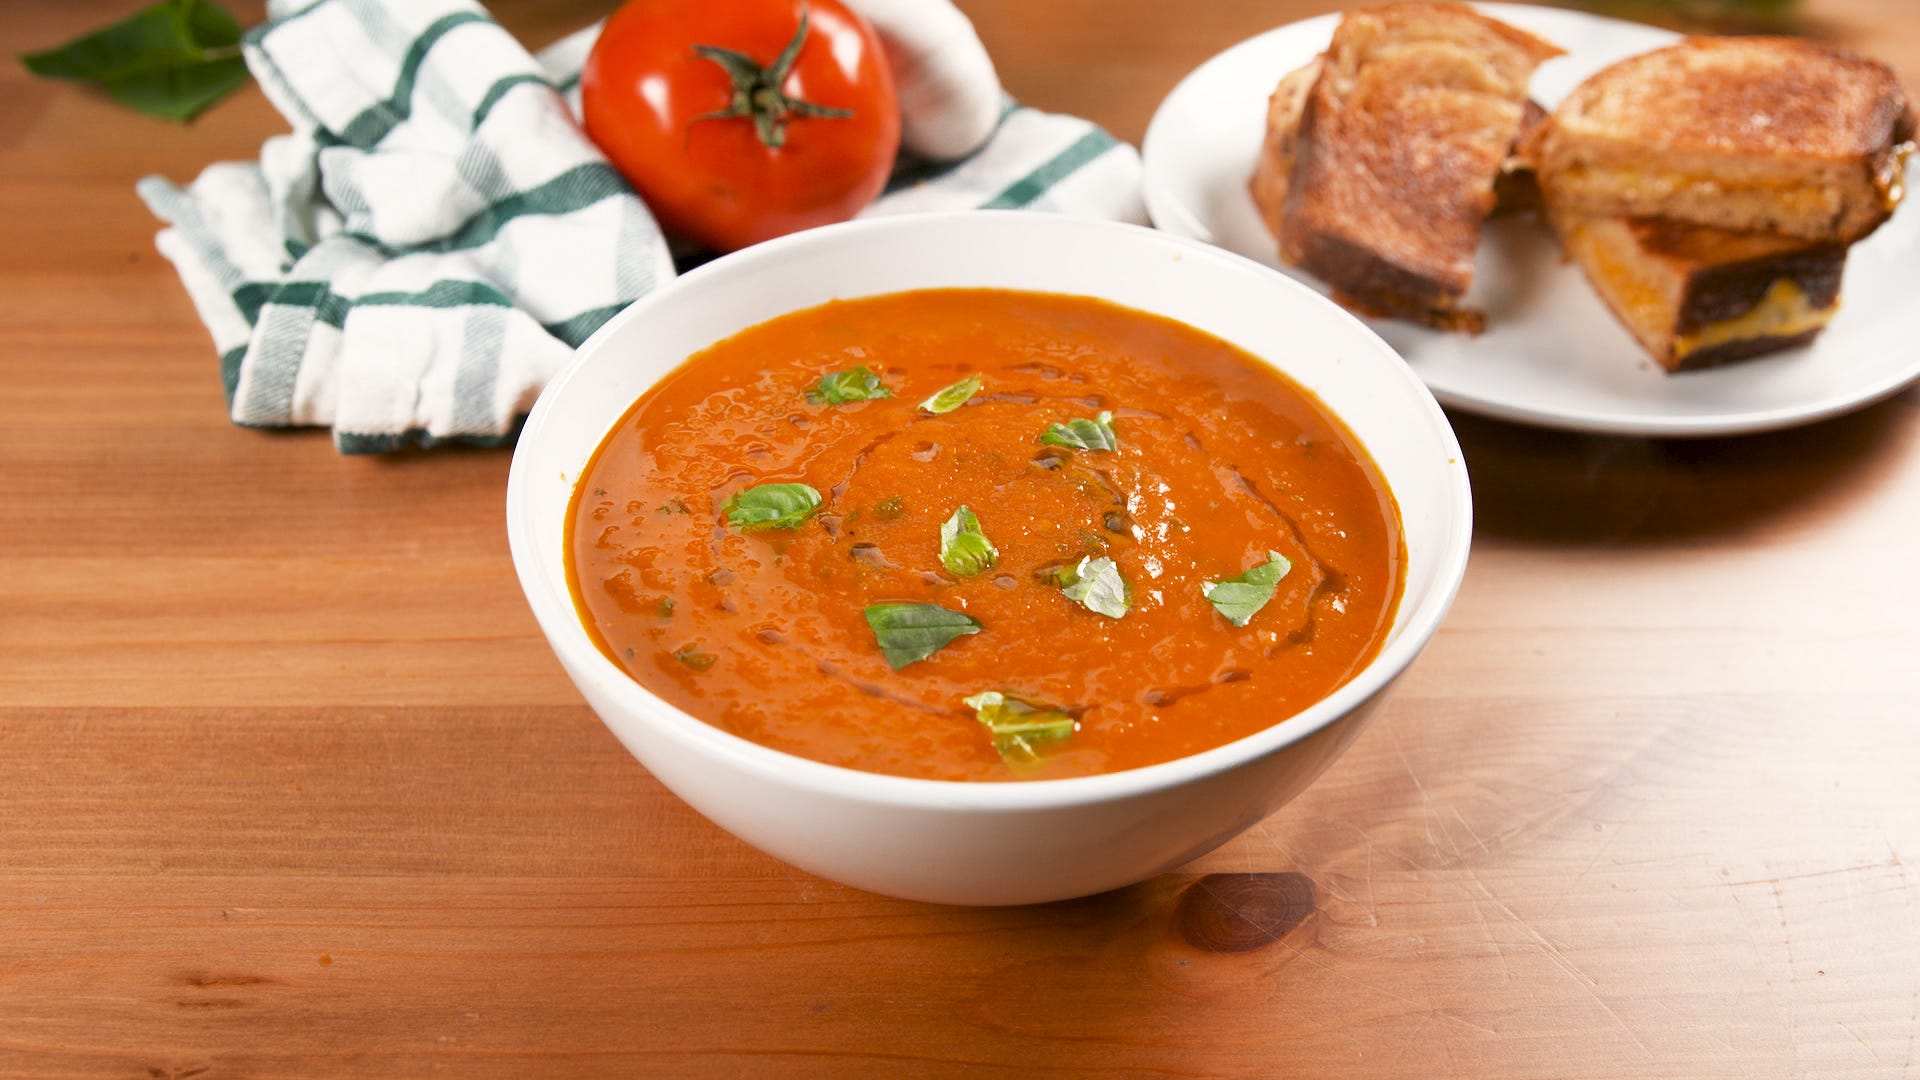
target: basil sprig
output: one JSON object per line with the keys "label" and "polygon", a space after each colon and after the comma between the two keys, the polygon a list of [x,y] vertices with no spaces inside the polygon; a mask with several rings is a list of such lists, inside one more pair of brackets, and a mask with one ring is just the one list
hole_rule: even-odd
{"label": "basil sprig", "polygon": [[962,505],[942,524],[939,558],[948,571],[959,577],[969,577],[983,572],[997,564],[999,552],[981,528],[977,517],[969,507]]}
{"label": "basil sprig", "polygon": [[1117,440],[1112,424],[1112,412],[1103,410],[1095,419],[1076,418],[1064,424],[1052,423],[1040,438],[1041,443],[1082,450],[1111,452],[1117,449]]}
{"label": "basil sprig", "polygon": [[851,369],[826,375],[806,395],[806,400],[811,404],[837,405],[892,397],[892,393],[881,381],[878,376],[863,364]]}
{"label": "basil sprig", "polygon": [[864,615],[886,660],[896,670],[926,658],[958,637],[981,632],[982,626],[978,621],[965,614],[927,603],[884,603],[866,606]]}
{"label": "basil sprig", "polygon": [[796,529],[821,505],[820,493],[809,485],[797,483],[760,484],[736,492],[727,499],[721,508],[729,523],[742,531],[755,531],[765,529]]}
{"label": "basil sprig", "polygon": [[944,388],[918,405],[918,410],[935,415],[946,414],[958,408],[976,394],[982,388],[982,375],[975,373]]}
{"label": "basil sprig", "polygon": [[1249,569],[1237,577],[1217,582],[1203,582],[1202,592],[1218,613],[1236,627],[1244,627],[1273,597],[1278,583],[1291,570],[1291,562],[1279,553],[1269,551],[1267,562]]}
{"label": "basil sprig", "polygon": [[1131,607],[1130,587],[1111,558],[1087,556],[1081,559],[1075,566],[1060,570],[1055,577],[1066,596],[1091,611],[1115,619],[1122,618]]}
{"label": "basil sprig", "polygon": [[1036,744],[1061,741],[1071,736],[1077,726],[1073,717],[1062,711],[1035,705],[1006,696],[999,691],[987,691],[963,699],[963,704],[975,710],[976,719],[992,733],[995,748],[1010,765],[1032,765],[1040,759]]}
{"label": "basil sprig", "polygon": [[37,76],[83,82],[98,86],[118,102],[150,116],[184,122],[246,82],[250,76],[240,52],[241,29],[232,15],[217,5],[199,0],[163,0],[129,17],[51,49],[25,54],[20,59]]}

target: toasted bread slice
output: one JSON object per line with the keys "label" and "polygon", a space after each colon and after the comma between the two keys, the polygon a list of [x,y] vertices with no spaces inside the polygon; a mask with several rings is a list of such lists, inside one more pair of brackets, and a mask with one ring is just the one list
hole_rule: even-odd
{"label": "toasted bread slice", "polygon": [[1479,315],[1457,307],[1471,280],[1482,223],[1494,204],[1494,183],[1523,118],[1532,71],[1559,48],[1457,3],[1400,3],[1348,13],[1335,30],[1318,76],[1304,95],[1278,231],[1282,257],[1323,279],[1340,295],[1363,308],[1452,328],[1478,329]]}
{"label": "toasted bread slice", "polygon": [[1564,247],[1612,312],[1667,372],[1696,369],[1760,355],[1812,341],[1837,311],[1847,245],[1763,233],[1735,232],[1661,219],[1596,218],[1570,213],[1549,198],[1549,216]]}
{"label": "toasted bread slice", "polygon": [[1662,217],[1736,231],[1777,233],[1809,239],[1850,242],[1865,236],[1886,219],[1896,201],[1914,121],[1898,79],[1884,64],[1812,41],[1781,38],[1694,38],[1617,63],[1582,82],[1520,147],[1551,199],[1568,212],[1591,217]]}
{"label": "toasted bread slice", "polygon": [[[1283,76],[1270,96],[1265,135],[1249,190],[1265,225],[1277,241],[1282,228],[1282,215],[1292,171],[1299,121],[1307,95],[1323,64],[1319,57]],[[1495,199],[1489,217],[1536,211],[1541,206],[1538,186],[1530,167],[1517,154],[1517,144],[1548,115],[1543,106],[1530,99],[1525,104],[1519,131],[1494,181]]]}

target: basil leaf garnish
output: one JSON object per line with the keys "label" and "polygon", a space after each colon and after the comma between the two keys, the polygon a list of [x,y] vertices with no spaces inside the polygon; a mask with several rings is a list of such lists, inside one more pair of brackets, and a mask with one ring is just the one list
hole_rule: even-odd
{"label": "basil leaf garnish", "polygon": [[721,508],[729,523],[744,532],[771,528],[796,529],[821,505],[821,495],[809,485],[796,483],[781,483],[754,486],[736,492],[727,499]]}
{"label": "basil leaf garnish", "polygon": [[1089,556],[1081,559],[1075,566],[1059,571],[1056,577],[1068,598],[1096,613],[1118,619],[1126,614],[1131,605],[1130,588],[1116,565],[1110,558]]}
{"label": "basil leaf garnish", "polygon": [[234,17],[219,6],[199,0],[163,0],[128,17],[55,48],[23,55],[22,62],[35,75],[95,84],[120,103],[151,116],[183,122],[245,83],[249,77],[239,46],[242,31]]}
{"label": "basil leaf garnish", "polygon": [[880,381],[879,377],[863,364],[850,369],[825,376],[805,395],[808,403],[835,405],[893,397],[891,391]]}
{"label": "basil leaf garnish", "polygon": [[1040,759],[1034,744],[1064,740],[1073,734],[1076,724],[1073,717],[1062,711],[1034,705],[1008,697],[997,691],[987,691],[963,699],[963,704],[975,710],[976,719],[992,733],[996,749],[1010,765],[1031,765]]}
{"label": "basil leaf garnish", "polygon": [[698,672],[704,672],[710,669],[718,659],[716,655],[700,651],[688,645],[672,654],[675,659]]}
{"label": "basil leaf garnish", "polygon": [[982,386],[982,375],[975,373],[944,388],[918,405],[919,410],[936,415],[948,413],[958,408],[978,392]]}
{"label": "basil leaf garnish", "polygon": [[934,604],[918,603],[886,603],[866,606],[864,615],[886,660],[896,670],[926,658],[958,637],[980,632],[982,625],[970,616]]}
{"label": "basil leaf garnish", "polygon": [[1220,614],[1236,627],[1242,627],[1272,599],[1278,583],[1291,569],[1290,561],[1278,553],[1269,550],[1267,562],[1249,569],[1237,577],[1218,582],[1207,582],[1202,585],[1203,594]]}
{"label": "basil leaf garnish", "polygon": [[1095,419],[1074,419],[1064,424],[1052,423],[1039,439],[1042,443],[1076,449],[1094,451],[1113,451],[1117,449],[1117,441],[1112,425],[1112,412],[1103,410]]}
{"label": "basil leaf garnish", "polygon": [[942,525],[939,558],[948,571],[959,577],[969,577],[985,571],[997,563],[999,552],[981,529],[976,514],[963,504]]}

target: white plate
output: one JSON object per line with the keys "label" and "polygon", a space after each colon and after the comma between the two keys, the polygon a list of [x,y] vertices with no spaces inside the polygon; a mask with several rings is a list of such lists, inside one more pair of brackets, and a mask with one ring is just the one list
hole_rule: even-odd
{"label": "white plate", "polygon": [[[1443,403],[1479,414],[1567,429],[1638,435],[1707,436],[1776,429],[1841,413],[1887,396],[1920,376],[1920,209],[1907,208],[1852,251],[1843,283],[1844,304],[1826,331],[1810,346],[1728,366],[1676,375],[1664,374],[1614,318],[1536,222],[1522,219],[1488,223],[1468,301],[1488,312],[1488,331],[1477,337],[1439,332],[1392,319],[1369,323],[1400,352]],[[1160,229],[1213,243],[1283,270],[1326,291],[1308,276],[1283,265],[1247,191],[1264,133],[1266,101],[1278,79],[1324,49],[1338,16],[1327,15],[1280,27],[1221,52],[1186,77],[1160,105],[1144,139],[1144,198],[1153,220]],[[1601,67],[1675,39],[1668,31],[1577,12],[1510,4],[1480,4],[1481,11],[1553,41],[1569,53],[1540,67],[1532,83],[1534,97],[1550,109],[1576,84]]]}

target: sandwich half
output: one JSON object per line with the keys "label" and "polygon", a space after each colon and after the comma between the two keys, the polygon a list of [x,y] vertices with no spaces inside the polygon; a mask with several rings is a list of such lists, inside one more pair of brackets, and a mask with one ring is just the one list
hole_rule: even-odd
{"label": "sandwich half", "polygon": [[1520,152],[1560,208],[1585,217],[1661,217],[1725,229],[1848,243],[1864,237],[1885,220],[1898,200],[1915,123],[1898,80],[1887,66],[1837,48],[1792,38],[1696,38],[1624,60],[1583,81],[1522,144]]}
{"label": "sandwich half", "polygon": [[1526,111],[1529,78],[1537,65],[1561,51],[1545,41],[1455,3],[1399,3],[1345,14],[1304,93],[1283,83],[1269,111],[1291,108],[1291,94],[1300,93],[1296,131],[1284,156],[1291,158],[1277,215],[1271,215],[1282,257],[1330,284],[1338,297],[1364,310],[1412,319],[1447,328],[1478,329],[1482,317],[1459,306],[1471,279],[1482,224],[1495,203],[1494,187]]}
{"label": "sandwich half", "polygon": [[1655,218],[1588,217],[1567,211],[1549,196],[1548,213],[1565,249],[1612,312],[1663,369],[1673,373],[1739,360],[1807,343],[1823,329],[1838,308],[1847,244],[1753,232],[1737,232]]}

